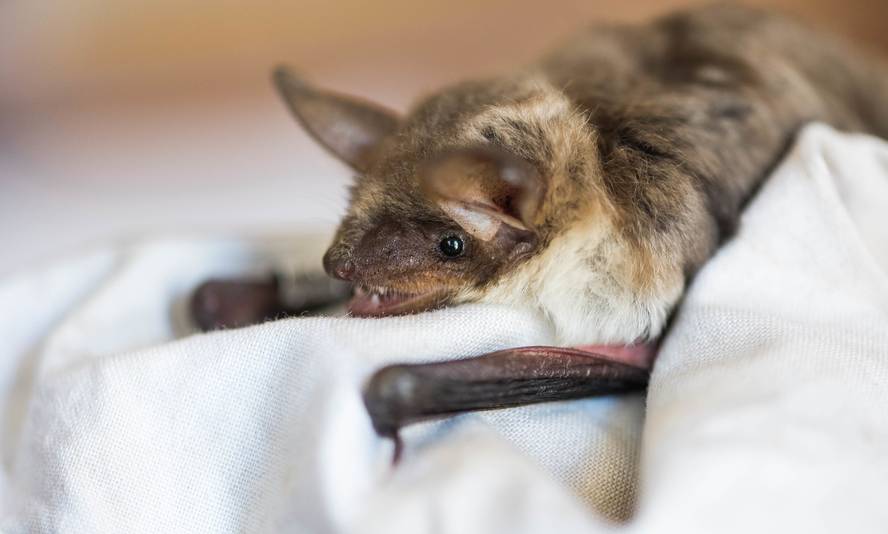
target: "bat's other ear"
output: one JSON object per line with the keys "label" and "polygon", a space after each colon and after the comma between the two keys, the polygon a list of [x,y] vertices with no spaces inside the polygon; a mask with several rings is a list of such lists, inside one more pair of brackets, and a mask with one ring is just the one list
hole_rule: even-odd
{"label": "bat's other ear", "polygon": [[484,147],[452,152],[426,165],[422,172],[422,182],[427,195],[434,201],[456,222],[476,238],[487,241],[493,238],[503,224],[519,231],[528,232],[534,231],[534,221],[545,191],[544,183],[538,171],[529,162],[505,152]]}
{"label": "bat's other ear", "polygon": [[273,71],[273,81],[280,94],[293,114],[310,135],[337,157],[359,172],[367,171],[379,142],[398,128],[399,118],[395,112],[365,100],[313,87],[287,67],[281,66]]}

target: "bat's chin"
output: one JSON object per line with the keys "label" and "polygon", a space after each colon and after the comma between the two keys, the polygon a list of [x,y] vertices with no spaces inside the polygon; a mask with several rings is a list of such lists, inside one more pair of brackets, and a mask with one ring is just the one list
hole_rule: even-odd
{"label": "bat's chin", "polygon": [[434,289],[420,293],[410,293],[394,290],[390,288],[365,286],[355,286],[354,294],[348,305],[348,310],[353,316],[368,317],[373,317],[397,315],[416,313],[436,308],[446,304],[450,293],[446,290]]}

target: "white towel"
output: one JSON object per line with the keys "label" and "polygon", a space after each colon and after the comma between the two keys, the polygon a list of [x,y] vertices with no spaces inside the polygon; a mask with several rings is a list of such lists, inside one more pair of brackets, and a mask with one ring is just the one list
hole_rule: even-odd
{"label": "white towel", "polygon": [[188,292],[204,277],[316,265],[324,240],[282,239],[260,242],[169,240],[116,247],[0,282],[0,459],[0,532],[194,532],[397,533],[596,532],[618,530],[641,532],[878,532],[888,521],[888,319],[888,146],[878,141],[812,126],[748,209],[737,235],[697,277],[663,346],[653,374],[643,431],[644,401],[639,395],[556,403],[467,415],[410,428],[403,464],[390,468],[391,444],[374,435],[360,401],[360,387],[370,372],[387,362],[436,360],[467,356],[511,346],[551,343],[550,324],[535,312],[475,305],[391,319],[301,318],[170,341],[187,334],[184,305]]}

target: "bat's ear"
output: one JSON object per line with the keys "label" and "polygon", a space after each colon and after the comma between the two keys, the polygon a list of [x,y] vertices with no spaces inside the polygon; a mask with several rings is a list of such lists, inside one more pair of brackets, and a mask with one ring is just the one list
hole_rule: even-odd
{"label": "bat's ear", "polygon": [[274,69],[273,81],[280,94],[293,114],[310,135],[337,157],[359,172],[367,171],[379,142],[398,128],[399,118],[395,112],[365,100],[313,87],[285,66]]}
{"label": "bat's ear", "polygon": [[533,232],[535,219],[545,191],[544,183],[539,173],[529,162],[505,152],[484,147],[452,152],[426,165],[422,170],[422,182],[427,195],[434,201],[455,221],[474,237],[487,241],[493,238],[503,224],[521,232]]}

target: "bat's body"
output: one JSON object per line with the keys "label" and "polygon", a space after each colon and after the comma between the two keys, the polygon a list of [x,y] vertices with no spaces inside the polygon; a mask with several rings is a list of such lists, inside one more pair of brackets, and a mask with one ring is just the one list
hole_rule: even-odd
{"label": "bat's body", "polygon": [[[743,206],[806,122],[824,121],[840,129],[888,135],[888,69],[824,35],[783,18],[735,6],[717,6],[679,13],[642,26],[599,26],[588,29],[535,64],[512,75],[455,85],[423,99],[405,116],[350,97],[313,88],[285,70],[277,71],[275,80],[296,117],[315,138],[358,172],[348,211],[324,260],[327,272],[358,287],[349,307],[356,315],[387,315],[464,302],[496,302],[539,309],[554,323],[561,346],[597,346],[614,368],[626,370],[630,387],[644,384],[624,365],[645,367],[651,361],[619,346],[641,346],[658,338],[690,278],[734,229]],[[452,390],[440,400],[436,414],[460,409],[461,394]],[[367,405],[385,397],[377,387]]]}
{"label": "bat's body", "polygon": [[[733,229],[742,206],[781,155],[801,125],[818,119],[844,129],[888,135],[888,75],[828,38],[781,18],[738,7],[714,7],[670,16],[646,26],[593,27],[533,66],[510,76],[456,85],[425,98],[405,118],[373,107],[384,118],[360,116],[355,140],[349,139],[342,113],[334,116],[340,137],[330,139],[324,119],[308,118],[320,105],[300,95],[305,86],[281,73],[278,78],[294,109],[312,133],[359,170],[350,208],[326,259],[328,272],[368,288],[396,294],[378,305],[359,300],[352,306],[363,314],[401,312],[399,306],[417,299],[414,310],[430,303],[497,302],[540,308],[551,317],[564,344],[627,343],[658,336],[689,278]],[[452,233],[466,246],[461,255],[451,260],[439,253],[439,241]],[[521,161],[496,161],[481,154],[459,157],[462,151],[488,148]],[[501,174],[521,165],[511,183]]]}

